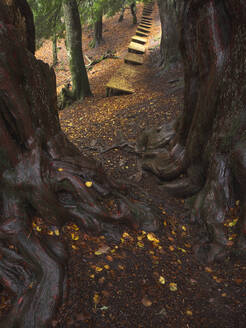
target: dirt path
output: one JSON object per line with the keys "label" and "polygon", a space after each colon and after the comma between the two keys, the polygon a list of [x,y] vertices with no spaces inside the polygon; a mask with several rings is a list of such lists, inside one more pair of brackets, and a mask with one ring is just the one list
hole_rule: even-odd
{"label": "dirt path", "polygon": [[[145,172],[139,184],[149,192],[150,201],[162,211],[160,231],[153,235],[142,231],[134,232],[122,227],[122,235],[116,240],[103,236],[96,237],[83,233],[74,225],[67,226],[61,236],[67,242],[70,254],[69,267],[69,301],[62,308],[51,326],[62,328],[74,327],[107,328],[237,328],[245,328],[246,310],[245,294],[246,262],[236,257],[226,260],[225,263],[208,266],[200,264],[193,257],[192,248],[197,227],[188,225],[189,218],[185,201],[164,197],[158,187],[158,180]],[[88,48],[88,33],[84,33],[85,53],[93,57],[99,56],[108,49],[116,49],[120,59],[109,59],[98,64],[88,73],[94,96],[60,112],[61,126],[71,140],[88,156],[92,156],[103,163],[108,173],[118,178],[128,178],[138,173],[138,165],[137,156],[120,149],[114,149],[102,154],[101,151],[112,145],[117,134],[122,134],[128,142],[133,143],[143,129],[172,120],[182,108],[182,89],[170,81],[182,77],[181,68],[160,75],[158,69],[158,52],[156,48],[160,38],[160,25],[156,8],[146,63],[140,70],[139,77],[135,85],[136,92],[131,95],[106,98],[105,84],[120,64],[136,27],[130,25],[131,18],[129,12],[121,25],[117,24],[117,16],[105,22],[105,44],[97,50]],[[57,70],[57,78],[60,83],[69,78],[64,47],[59,53],[62,61]],[[232,218],[228,219],[228,237],[232,244],[236,233],[229,223],[236,218],[237,209],[232,209]],[[46,61],[51,61],[47,43],[39,52],[40,57],[47,56]]]}

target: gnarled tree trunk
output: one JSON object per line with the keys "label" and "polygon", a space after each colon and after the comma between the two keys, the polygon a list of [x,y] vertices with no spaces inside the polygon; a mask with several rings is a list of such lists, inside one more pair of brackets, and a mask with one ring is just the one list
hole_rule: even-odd
{"label": "gnarled tree trunk", "polygon": [[[57,107],[55,75],[53,69],[33,55],[35,42],[32,15],[25,1],[9,1],[5,0],[0,2],[0,165],[0,280],[2,285],[13,292],[12,309],[4,322],[0,323],[1,328],[38,328],[51,327],[51,321],[57,308],[66,298],[66,260],[67,256],[65,246],[54,236],[36,235],[32,230],[32,221],[34,217],[42,218],[47,224],[62,227],[67,221],[74,220],[84,231],[106,232],[125,223],[135,228],[150,230],[156,229],[158,225],[154,213],[143,204],[129,200],[126,184],[120,184],[108,178],[99,164],[81,155],[74,145],[70,143],[60,128]],[[91,181],[90,188],[85,185],[87,181]]]}
{"label": "gnarled tree trunk", "polygon": [[144,137],[139,138],[139,148],[145,152],[143,166],[158,175],[162,180],[171,180],[163,184],[162,189],[176,196],[185,197],[196,195],[192,213],[192,220],[199,222],[204,229],[204,237],[196,247],[197,254],[201,259],[210,261],[225,257],[228,242],[224,229],[224,220],[229,207],[233,205],[235,197],[241,200],[242,215],[239,241],[238,246],[245,248],[246,244],[245,236],[246,230],[246,183],[246,94],[245,90],[246,82],[246,5],[244,0],[221,0],[217,1],[201,0],[190,0],[185,3],[182,18],[181,43],[181,51],[184,63],[185,75],[184,108],[182,115],[176,122],[146,132]]}

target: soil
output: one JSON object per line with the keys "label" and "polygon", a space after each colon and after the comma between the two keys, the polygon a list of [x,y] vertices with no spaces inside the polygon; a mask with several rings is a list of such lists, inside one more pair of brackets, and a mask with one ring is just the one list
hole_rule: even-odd
{"label": "soil", "polygon": [[[52,327],[66,328],[70,327],[101,328],[163,328],[241,328],[245,327],[246,313],[246,258],[238,255],[236,251],[230,252],[224,262],[208,265],[201,263],[195,258],[192,250],[199,235],[197,226],[189,223],[189,200],[175,199],[162,194],[156,177],[147,172],[140,174],[139,159],[129,147],[116,147],[104,152],[116,143],[120,136],[133,146],[139,134],[146,128],[156,126],[174,119],[182,109],[183,101],[183,75],[181,65],[161,73],[158,66],[160,34],[160,24],[156,7],[144,65],[138,68],[139,72],[134,82],[135,94],[106,97],[106,83],[123,62],[123,58],[127,51],[127,46],[136,29],[132,24],[132,18],[128,10],[122,23],[118,23],[118,16],[104,20],[104,43],[97,49],[89,49],[90,33],[88,28],[83,28],[83,53],[93,58],[98,58],[108,50],[115,50],[119,59],[107,59],[94,66],[88,73],[92,91],[94,96],[72,105],[59,113],[62,128],[70,139],[79,147],[84,154],[102,162],[108,174],[112,175],[117,179],[128,179],[142,188],[148,195],[149,201],[160,210],[160,230],[154,234],[149,234],[143,231],[131,231],[122,225],[122,235],[117,238],[110,236],[97,236],[81,231],[72,222],[59,233],[59,237],[67,243],[69,252],[68,274],[69,284],[68,302],[62,305],[57,316],[52,323]],[[60,41],[59,63],[56,69],[58,87],[64,84],[70,79],[64,44]],[[232,208],[225,225],[228,232],[228,251],[233,249],[237,231],[237,221],[239,214],[239,206]],[[51,43],[47,41],[37,53],[37,57],[51,64]],[[0,311],[3,313],[9,307],[7,295],[2,290]],[[51,233],[49,228],[37,221],[34,230],[42,230],[36,233]],[[138,5],[138,20],[141,15],[141,5]]]}

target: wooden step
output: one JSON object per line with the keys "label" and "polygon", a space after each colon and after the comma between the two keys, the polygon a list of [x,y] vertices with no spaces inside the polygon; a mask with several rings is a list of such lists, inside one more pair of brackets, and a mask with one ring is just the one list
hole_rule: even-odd
{"label": "wooden step", "polygon": [[141,19],[140,24],[144,24],[148,26],[152,26],[152,23],[149,22],[144,20],[142,20]]}
{"label": "wooden step", "polygon": [[145,46],[135,42],[131,42],[128,47],[128,52],[134,53],[137,54],[144,54],[145,52]]}
{"label": "wooden step", "polygon": [[150,12],[144,12],[143,11],[142,16],[147,16],[147,17],[151,16],[152,13]]}
{"label": "wooden step", "polygon": [[153,18],[149,17],[143,15],[142,18],[143,19],[144,19],[148,21],[152,21],[152,19]]}
{"label": "wooden step", "polygon": [[137,26],[142,27],[148,29],[152,28],[150,27],[152,26],[146,25],[143,23],[141,23]]}
{"label": "wooden step", "polygon": [[[142,27],[138,27],[137,30],[138,31],[140,31],[148,34],[150,31],[150,30]],[[136,34],[137,34],[137,33],[136,32]]]}
{"label": "wooden step", "polygon": [[146,33],[136,30],[136,35],[139,36],[144,37],[148,37],[148,33]]}
{"label": "wooden step", "polygon": [[106,94],[107,96],[111,96],[117,94],[130,94],[135,92],[135,91],[130,81],[134,81],[137,74],[137,72],[134,66],[132,65],[123,64],[116,72],[114,76],[110,79],[106,86]]}
{"label": "wooden step", "polygon": [[131,53],[130,52],[125,56],[124,61],[125,63],[129,63],[135,65],[142,65],[144,61],[144,56],[139,54]]}
{"label": "wooden step", "polygon": [[135,35],[132,37],[132,41],[143,45],[143,44],[147,43],[147,38],[142,37]]}

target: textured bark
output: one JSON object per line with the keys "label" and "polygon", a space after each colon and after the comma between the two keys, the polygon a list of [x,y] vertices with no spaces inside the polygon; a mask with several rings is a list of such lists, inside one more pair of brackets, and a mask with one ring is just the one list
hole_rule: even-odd
{"label": "textured bark", "polygon": [[81,24],[76,0],[63,0],[63,8],[66,30],[66,43],[68,56],[72,80],[72,95],[75,100],[82,99],[87,96],[91,96],[91,93],[87,73],[85,67],[82,50],[82,39]]}
{"label": "textured bark", "polygon": [[246,216],[245,209],[246,141],[246,94],[245,90],[246,80],[246,5],[244,1],[232,0],[219,1],[199,0],[190,0],[185,3],[182,19],[181,41],[180,45],[184,63],[185,76],[184,109],[182,114],[172,126],[163,126],[158,129],[153,129],[139,139],[139,149],[146,153],[143,162],[144,167],[152,171],[164,180],[173,180],[162,185],[164,191],[183,197],[197,194],[192,213],[192,220],[200,223],[203,230],[204,237],[196,247],[196,252],[200,259],[211,261],[225,257],[227,241],[223,223],[229,207],[233,206],[235,198],[241,200],[242,214],[240,228],[239,246],[245,248]]}
{"label": "textured bark", "polygon": [[162,33],[161,35],[160,52],[161,59],[160,60],[160,65],[166,69],[170,67],[170,65],[175,64],[176,62],[181,60],[181,56],[179,47],[180,31],[180,16],[182,12],[183,6],[183,0],[175,1],[177,0],[160,0],[158,2]]}
{"label": "textured bark", "polygon": [[133,1],[130,6],[131,13],[133,18],[133,24],[136,25],[137,23],[136,8],[136,1]]}
{"label": "textured bark", "polygon": [[103,29],[102,14],[97,18],[97,20],[94,25],[94,33],[95,47],[99,46],[102,43],[103,39],[102,33]]}
{"label": "textured bark", "polygon": [[52,39],[52,49],[53,61],[52,65],[53,67],[57,65],[58,61],[57,50],[57,37],[55,33]]}
{"label": "textured bark", "polygon": [[[66,267],[67,252],[65,246],[60,242],[58,237],[35,233],[32,229],[32,222],[35,217],[42,218],[47,225],[61,228],[69,220],[78,224],[83,231],[119,233],[121,224],[127,224],[134,228],[140,228],[146,230],[154,230],[158,228],[157,216],[145,205],[136,201],[125,183],[116,182],[107,177],[103,169],[98,163],[82,156],[74,145],[70,143],[60,128],[57,110],[56,87],[54,70],[35,57],[26,47],[29,47],[26,27],[19,31],[19,27],[8,13],[10,8],[0,1],[0,147],[0,283],[12,292],[12,308],[5,321],[0,323],[1,328],[40,328],[51,327],[51,321],[59,305],[65,301],[67,292]],[[85,181],[92,181],[92,188],[86,188]],[[30,17],[25,15],[22,21],[26,24]],[[18,6],[11,9],[18,10]]]}

